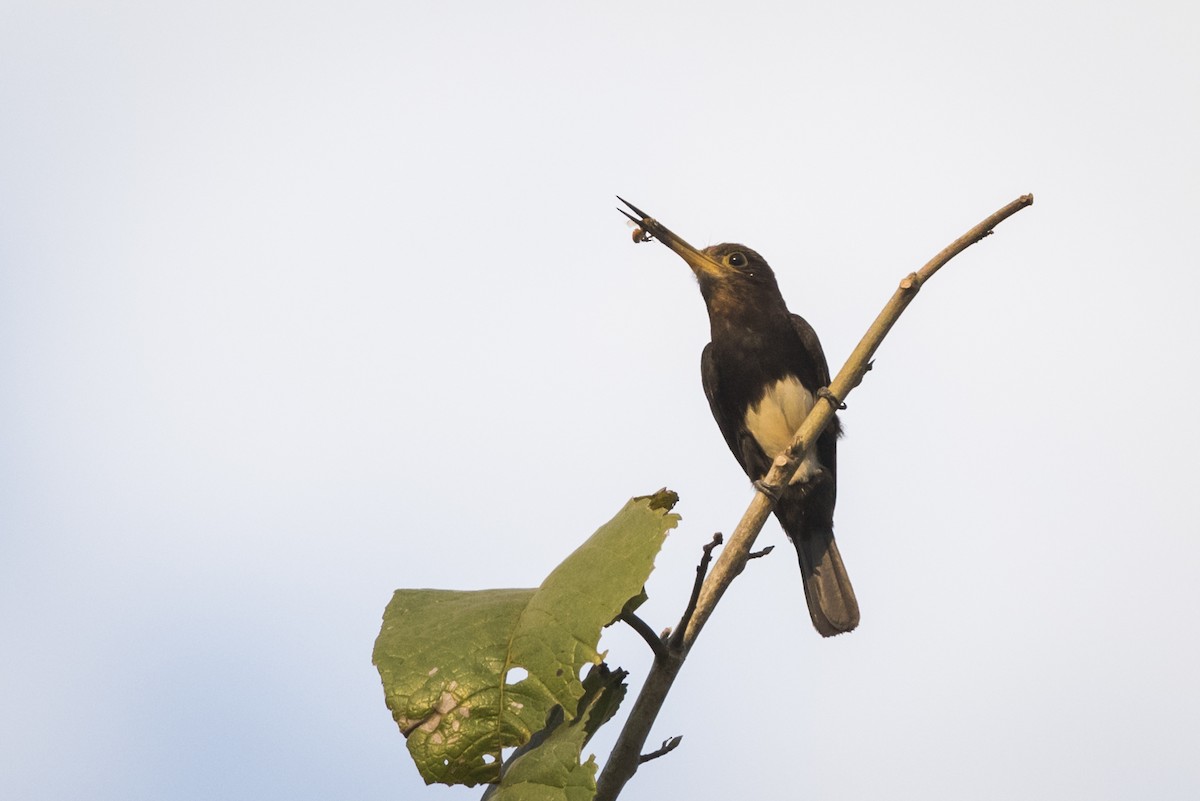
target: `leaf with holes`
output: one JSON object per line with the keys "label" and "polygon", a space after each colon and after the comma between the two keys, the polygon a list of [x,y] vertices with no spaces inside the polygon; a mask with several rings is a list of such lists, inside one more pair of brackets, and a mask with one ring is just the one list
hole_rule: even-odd
{"label": "leaf with holes", "polygon": [[679,516],[669,513],[678,496],[665,489],[651,496],[635,498],[569,556],[535,589],[502,589],[477,591],[397,590],[388,606],[372,657],[383,682],[386,702],[408,742],[409,751],[427,783],[472,784],[497,780],[502,748],[520,746],[545,725],[549,710],[556,704],[574,712],[584,691],[579,676],[582,667],[602,660],[596,649],[601,632],[642,589],[668,530],[675,526]]}

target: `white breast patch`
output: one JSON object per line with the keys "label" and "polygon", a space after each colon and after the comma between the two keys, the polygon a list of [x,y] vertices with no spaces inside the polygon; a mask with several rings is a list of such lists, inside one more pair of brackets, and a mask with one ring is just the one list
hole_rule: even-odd
{"label": "white breast patch", "polygon": [[[816,397],[805,388],[795,376],[787,376],[768,387],[761,398],[747,410],[744,420],[746,427],[771,460],[787,448],[799,427],[814,405]],[[820,468],[814,450],[810,449],[801,465],[793,477],[791,483],[807,482]]]}

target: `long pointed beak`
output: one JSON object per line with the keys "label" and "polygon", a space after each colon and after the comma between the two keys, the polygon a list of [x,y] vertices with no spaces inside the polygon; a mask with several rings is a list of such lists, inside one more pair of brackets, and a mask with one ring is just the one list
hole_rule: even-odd
{"label": "long pointed beak", "polygon": [[702,251],[696,249],[655,219],[618,195],[617,199],[631,210],[632,214],[618,207],[618,211],[636,224],[642,232],[659,241],[682,258],[698,277],[706,275],[715,278],[720,277],[729,270]]}

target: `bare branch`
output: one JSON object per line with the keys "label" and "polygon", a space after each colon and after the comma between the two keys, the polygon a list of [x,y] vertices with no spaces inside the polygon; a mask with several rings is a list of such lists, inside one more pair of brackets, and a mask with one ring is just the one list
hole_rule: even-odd
{"label": "bare branch", "polygon": [[[1032,195],[1024,195],[1003,207],[958,238],[917,271],[906,276],[825,392],[819,395],[828,402],[817,403],[801,425],[787,451],[776,458],[768,474],[755,487],[760,487],[701,587],[694,611],[671,637],[666,659],[655,661],[600,776],[595,801],[614,801],[640,764],[642,747],[666,696],[687,655],[718,602],[750,557],[752,546],[772,508],[772,499],[761,489],[786,485],[802,461],[802,456],[829,423],[835,411],[871,367],[873,354],[922,285],[954,256],[992,233],[997,224],[1034,202]],[[656,226],[655,221],[643,215],[641,220],[626,214],[643,228]],[[683,642],[674,646],[680,636]]]}
{"label": "bare branch", "polygon": [[696,577],[691,596],[679,623],[668,642],[668,647],[677,650],[683,645],[683,637],[696,608],[709,565],[712,560],[712,551],[723,542],[723,536],[720,532],[716,532],[709,543],[703,547],[701,560],[696,569]]}
{"label": "bare branch", "polygon": [[628,625],[644,639],[654,653],[656,659],[665,658],[667,647],[662,638],[660,638],[646,622],[632,612],[622,612],[619,618]]}
{"label": "bare branch", "polygon": [[[788,450],[778,456],[762,483],[771,486],[786,486],[809,448],[831,420],[838,404],[844,401],[869,369],[872,357],[887,334],[924,283],[953,257],[984,237],[998,224],[1033,202],[1033,195],[1023,195],[991,215],[941,251],[917,272],[906,276],[861,340],[829,387],[832,398],[822,395],[829,402],[816,404],[797,432]],[[706,582],[695,614],[684,637],[686,650],[690,647],[728,586],[744,566],[748,554],[772,507],[771,499],[759,490],[716,562]]]}
{"label": "bare branch", "polygon": [[639,765],[656,759],[669,753],[679,746],[682,740],[682,735],[681,734],[664,741],[661,747],[655,751],[639,756]]}
{"label": "bare branch", "polygon": [[750,560],[764,557],[770,554],[776,546],[772,545],[764,548],[758,551],[750,552],[747,556],[747,560]]}

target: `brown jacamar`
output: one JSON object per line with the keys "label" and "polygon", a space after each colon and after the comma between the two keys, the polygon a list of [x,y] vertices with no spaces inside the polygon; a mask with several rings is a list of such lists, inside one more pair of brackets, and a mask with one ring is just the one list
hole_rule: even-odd
{"label": "brown jacamar", "polygon": [[761,484],[775,457],[790,445],[793,436],[831,379],[818,335],[802,317],[789,312],[770,266],[757,252],[740,244],[719,244],[699,251],[623,199],[634,215],[621,211],[639,226],[634,239],[656,238],[685,260],[697,278],[710,320],[711,341],[703,350],[701,361],[703,387],[714,417],[731,451],[749,478],[773,496],[775,516],[797,550],[808,608],[816,631],[826,637],[853,630],[859,622],[859,607],[833,535],[833,515],[836,498],[836,448],[841,426],[836,415],[804,457],[792,480],[785,487],[772,489]]}

